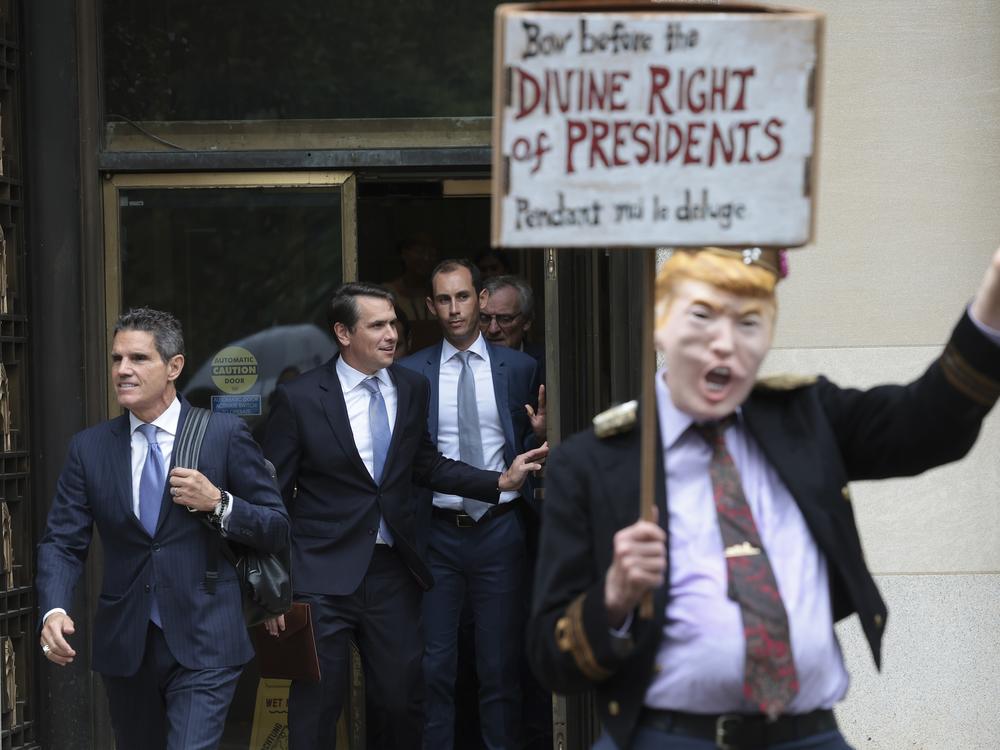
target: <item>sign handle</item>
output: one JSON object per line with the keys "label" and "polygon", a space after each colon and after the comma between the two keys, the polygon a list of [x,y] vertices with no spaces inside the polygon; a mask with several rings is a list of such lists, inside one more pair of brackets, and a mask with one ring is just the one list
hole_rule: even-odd
{"label": "sign handle", "polygon": [[[644,284],[642,306],[642,343],[640,417],[640,519],[653,521],[655,502],[655,461],[660,459],[655,455],[655,432],[657,425],[655,414],[655,381],[656,363],[653,342],[655,326],[655,299],[656,253],[650,249],[634,250],[642,255],[642,276],[645,280]],[[653,594],[651,590],[640,600],[639,617],[649,621],[653,616]]]}

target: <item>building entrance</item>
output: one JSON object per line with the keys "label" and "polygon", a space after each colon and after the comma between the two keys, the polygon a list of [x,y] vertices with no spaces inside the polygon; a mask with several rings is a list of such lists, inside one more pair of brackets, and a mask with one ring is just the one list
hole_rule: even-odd
{"label": "building entrance", "polygon": [[[542,255],[523,253],[512,258],[490,252],[488,181],[447,176],[420,176],[403,179],[338,170],[333,172],[142,174],[113,175],[105,181],[106,309],[109,324],[123,310],[144,305],[174,312],[184,325],[187,358],[178,389],[193,405],[240,414],[260,441],[276,385],[328,360],[337,349],[326,323],[326,307],[333,290],[345,280],[366,280],[386,285],[398,295],[398,314],[406,321],[402,346],[409,353],[440,340],[439,325],[425,305],[430,271],[445,257],[469,257],[490,273],[516,273],[534,280],[541,299]],[[282,747],[287,691],[285,683],[261,680],[254,662],[243,673],[226,725],[223,747],[230,750]],[[362,671],[356,650],[346,706],[338,728],[340,748],[365,748],[366,711]],[[475,748],[478,725],[465,719],[458,735]],[[465,693],[476,694],[474,669],[460,675]],[[108,393],[108,414],[118,414],[116,400]],[[532,330],[539,344],[544,326],[540,320]],[[475,698],[461,714],[475,716]],[[540,714],[547,718],[544,695]]]}

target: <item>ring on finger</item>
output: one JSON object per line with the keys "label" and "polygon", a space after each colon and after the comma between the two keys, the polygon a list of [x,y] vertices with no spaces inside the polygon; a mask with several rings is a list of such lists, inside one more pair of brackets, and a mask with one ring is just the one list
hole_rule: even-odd
{"label": "ring on finger", "polygon": [[51,647],[47,644],[42,644],[42,650],[43,654],[47,656],[50,652],[51,651]]}

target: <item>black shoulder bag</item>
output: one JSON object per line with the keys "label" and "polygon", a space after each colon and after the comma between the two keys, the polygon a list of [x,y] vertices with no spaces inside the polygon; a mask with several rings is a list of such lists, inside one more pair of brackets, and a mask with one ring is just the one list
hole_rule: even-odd
{"label": "black shoulder bag", "polygon": [[[269,553],[223,538],[218,527],[210,521],[207,513],[199,513],[200,520],[212,530],[208,545],[205,584],[207,593],[214,596],[218,577],[218,562],[220,553],[235,567],[242,591],[244,619],[249,627],[271,617],[286,613],[292,606],[292,593],[290,575],[290,549],[287,545],[280,553]],[[196,468],[201,447],[212,413],[204,408],[190,407],[174,449],[174,465],[183,468]],[[264,459],[272,479],[277,478],[274,466]]]}

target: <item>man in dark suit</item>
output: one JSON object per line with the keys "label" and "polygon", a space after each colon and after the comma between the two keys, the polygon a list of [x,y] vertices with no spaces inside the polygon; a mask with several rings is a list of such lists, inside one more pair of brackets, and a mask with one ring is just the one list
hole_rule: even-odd
{"label": "man in dark suit", "polygon": [[501,275],[484,280],[483,287],[487,293],[483,302],[480,321],[482,333],[491,344],[508,347],[525,353],[533,357],[544,368],[544,347],[541,343],[529,342],[526,337],[532,326],[534,318],[534,296],[531,287],[523,278],[512,275]]}
{"label": "man in dark suit", "polygon": [[[423,610],[425,642],[424,667],[427,707],[424,739],[426,747],[447,750],[455,746],[455,693],[459,623],[467,595],[470,602],[475,633],[476,668],[479,684],[479,714],[483,743],[491,750],[519,747],[521,710],[520,668],[527,564],[523,513],[536,513],[529,485],[526,493],[506,492],[492,508],[444,491],[421,496],[421,502],[431,509],[427,558],[436,586],[424,596]],[[430,381],[431,395],[428,423],[429,435],[443,455],[502,472],[534,439],[544,440],[544,414],[533,424],[534,411],[531,406],[539,387],[536,361],[521,352],[488,343],[479,332],[481,302],[488,296],[482,288],[479,269],[467,260],[445,260],[433,270],[427,307],[437,316],[445,340],[405,359],[400,364],[424,375]]]}
{"label": "man in dark suit", "polygon": [[[538,677],[560,694],[594,690],[605,732],[595,748],[624,750],[799,747],[820,750],[847,749],[830,709],[846,694],[848,678],[832,623],[856,612],[877,664],[887,612],[863,556],[848,485],[849,481],[913,475],[963,456],[973,444],[982,421],[1000,395],[1000,249],[996,253],[974,301],[958,323],[942,355],[911,385],[844,390],[822,378],[756,380],[758,369],[771,344],[776,306],[774,286],[782,266],[774,252],[709,249],[675,252],[657,278],[657,344],[667,363],[656,379],[658,454],[655,485],[658,522],[638,519],[640,437],[636,401],[610,410],[594,419],[594,429],[569,438],[549,460],[543,530],[544,557],[538,564],[528,648]],[[650,593],[652,616],[643,618],[639,604]]]}
{"label": "man in dark suit", "polygon": [[[129,413],[76,434],[72,440],[38,551],[37,587],[43,622],[40,645],[48,660],[65,667],[76,655],[67,639],[76,629],[67,611],[96,526],[103,541],[104,577],[93,628],[93,669],[104,676],[118,749],[167,748],[174,750],[217,747],[242,666],[254,655],[243,620],[241,591],[234,567],[220,557],[214,594],[204,588],[208,553],[220,534],[265,551],[277,551],[288,546],[288,518],[262,455],[242,420],[226,415],[213,415],[204,438],[197,469],[170,468],[174,446],[190,407],[176,396],[175,383],[185,363],[181,326],[171,314],[140,308],[122,315],[115,325],[112,352],[112,379],[119,403]],[[215,528],[209,529],[199,517],[207,514]]]}
{"label": "man in dark suit", "polygon": [[290,748],[334,748],[336,721],[343,704],[351,633],[356,633],[365,666],[366,687],[386,714],[377,742],[389,748],[420,748],[423,729],[420,614],[421,595],[435,582],[419,551],[424,513],[415,500],[414,483],[496,504],[502,491],[517,490],[547,452],[547,446],[517,457],[503,473],[478,469],[442,457],[426,432],[430,387],[425,377],[392,363],[397,338],[392,294],[376,285],[350,283],[335,291],[327,316],[340,350],[337,357],[278,389],[265,437],[264,451],[277,467],[279,484],[293,522],[292,573],[296,599],[311,604],[322,676],[320,684],[292,682],[289,699]]}

